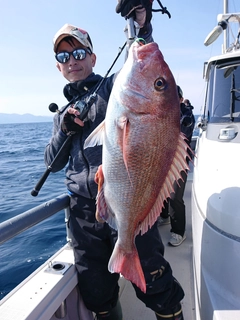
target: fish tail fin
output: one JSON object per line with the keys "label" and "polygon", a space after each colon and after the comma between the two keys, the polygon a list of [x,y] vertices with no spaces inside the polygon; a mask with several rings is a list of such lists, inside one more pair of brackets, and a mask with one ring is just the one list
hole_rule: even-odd
{"label": "fish tail fin", "polygon": [[127,253],[121,247],[117,242],[114,248],[114,250],[111,257],[109,261],[108,268],[111,273],[121,273],[124,277],[126,279],[130,281],[140,288],[142,292],[146,293],[146,283],[140,261],[138,253],[136,247],[134,246],[131,252]]}

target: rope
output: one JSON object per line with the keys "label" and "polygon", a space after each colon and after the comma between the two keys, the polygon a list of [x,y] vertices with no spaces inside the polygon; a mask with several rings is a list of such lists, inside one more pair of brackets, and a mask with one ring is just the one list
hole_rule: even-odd
{"label": "rope", "polygon": [[162,14],[167,14],[170,20],[171,17],[171,14],[170,13],[167,9],[167,7],[163,7],[162,2],[161,4],[160,0],[157,0],[158,3],[161,8],[162,9],[152,9],[152,12],[162,12]]}

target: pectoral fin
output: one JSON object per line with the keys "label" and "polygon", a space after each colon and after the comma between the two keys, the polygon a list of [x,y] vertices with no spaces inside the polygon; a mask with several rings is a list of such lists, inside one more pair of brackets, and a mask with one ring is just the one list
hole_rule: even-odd
{"label": "pectoral fin", "polygon": [[103,143],[104,134],[105,130],[105,121],[106,120],[102,121],[88,137],[85,141],[84,145],[84,149],[88,148],[89,147],[93,147],[98,145],[102,145]]}
{"label": "pectoral fin", "polygon": [[124,164],[130,181],[131,183],[131,179],[128,166],[128,154],[127,149],[129,132],[130,128],[130,123],[128,118],[124,116],[119,119],[118,124],[119,127],[122,131],[122,136],[121,134],[122,139],[120,142],[120,144],[122,148],[122,152]]}

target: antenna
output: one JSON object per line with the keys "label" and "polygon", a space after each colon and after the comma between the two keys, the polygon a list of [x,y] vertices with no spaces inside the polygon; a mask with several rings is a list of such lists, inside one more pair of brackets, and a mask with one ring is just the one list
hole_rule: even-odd
{"label": "antenna", "polygon": [[[238,22],[240,25],[240,13],[232,13],[234,14],[228,13],[230,14],[219,14],[217,18],[218,22],[218,25],[209,33],[204,42],[204,45],[207,46],[213,43],[219,36],[219,35],[229,27],[229,22]],[[224,39],[224,50],[222,51],[226,52],[227,48],[225,47],[227,46],[226,39]]]}
{"label": "antenna", "polygon": [[218,24],[209,34],[206,38],[204,42],[204,45],[207,46],[213,43],[219,36],[223,31],[224,30],[226,30],[228,25],[228,21],[227,20],[223,20],[218,23]]}

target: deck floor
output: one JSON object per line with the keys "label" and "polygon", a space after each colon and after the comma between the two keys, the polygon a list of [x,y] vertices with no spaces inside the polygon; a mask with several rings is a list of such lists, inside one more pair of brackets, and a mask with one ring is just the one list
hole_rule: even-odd
{"label": "deck floor", "polygon": [[[192,237],[191,214],[191,198],[192,176],[192,172],[189,172],[188,179],[185,190],[184,199],[186,207],[186,240],[178,247],[172,247],[167,244],[170,238],[170,225],[161,226],[160,231],[165,248],[165,257],[169,262],[172,268],[174,277],[181,283],[186,295],[182,301],[182,306],[185,320],[195,320],[194,297],[193,279],[192,256]],[[121,280],[121,298],[120,296],[123,312],[123,319],[126,320],[156,320],[154,312],[146,307],[136,296],[131,284],[125,280]]]}

